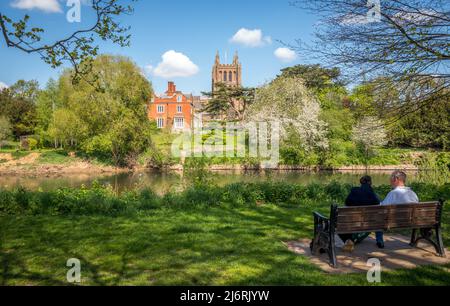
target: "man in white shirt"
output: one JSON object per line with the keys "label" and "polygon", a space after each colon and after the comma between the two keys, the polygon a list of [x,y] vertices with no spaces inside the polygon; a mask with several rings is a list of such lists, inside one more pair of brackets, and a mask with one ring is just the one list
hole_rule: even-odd
{"label": "man in white shirt", "polygon": [[[418,203],[420,202],[418,197],[416,193],[410,188],[406,186],[406,182],[407,176],[404,172],[400,171],[395,171],[391,176],[390,183],[393,189],[382,202],[381,205],[409,204]],[[384,242],[383,233],[379,232],[377,235],[377,246],[380,248],[384,248]]]}
{"label": "man in white shirt", "polygon": [[387,196],[384,201],[382,201],[381,205],[407,204],[418,203],[420,202],[418,197],[416,193],[410,188],[405,186],[407,177],[405,173],[401,171],[395,171],[391,176],[390,183],[393,189]]}

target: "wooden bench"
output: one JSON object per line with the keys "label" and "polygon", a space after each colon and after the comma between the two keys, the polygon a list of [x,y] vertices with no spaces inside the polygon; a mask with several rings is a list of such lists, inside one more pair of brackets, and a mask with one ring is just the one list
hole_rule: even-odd
{"label": "wooden bench", "polygon": [[[336,267],[337,263],[335,247],[335,234],[349,234],[365,232],[372,232],[385,231],[395,229],[412,229],[411,246],[415,248],[420,240],[425,240],[431,243],[435,247],[436,251],[440,256],[445,257],[445,251],[442,238],[441,227],[441,220],[443,208],[443,201],[414,204],[390,205],[380,206],[340,207],[337,205],[332,205],[329,219],[318,213],[314,212],[314,238],[311,244],[311,250],[314,255],[323,252],[328,253],[332,267]],[[433,229],[436,239],[433,240]]]}

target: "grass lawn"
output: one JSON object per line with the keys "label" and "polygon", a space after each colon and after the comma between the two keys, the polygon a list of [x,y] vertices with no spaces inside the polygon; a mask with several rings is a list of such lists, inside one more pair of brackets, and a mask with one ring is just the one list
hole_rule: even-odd
{"label": "grass lawn", "polygon": [[[66,261],[70,258],[81,259],[82,285],[368,285],[365,274],[337,275],[328,275],[311,264],[308,259],[291,253],[283,246],[282,241],[294,240],[300,237],[310,237],[312,230],[312,211],[319,208],[314,205],[297,206],[268,204],[260,207],[234,207],[230,205],[221,207],[177,209],[162,208],[130,216],[109,217],[89,216],[0,216],[0,285],[66,285]],[[450,285],[450,265],[442,267],[434,266],[382,274],[382,285]],[[449,246],[450,233],[448,225],[444,230],[444,243]],[[328,213],[328,205],[319,206],[320,211]],[[444,223],[448,224],[448,205]]]}

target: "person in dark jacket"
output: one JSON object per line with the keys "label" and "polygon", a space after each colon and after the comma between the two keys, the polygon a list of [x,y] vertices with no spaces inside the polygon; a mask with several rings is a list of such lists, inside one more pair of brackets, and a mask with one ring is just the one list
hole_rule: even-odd
{"label": "person in dark jacket", "polygon": [[[371,206],[380,205],[380,200],[374,191],[372,187],[372,178],[369,176],[365,176],[360,179],[361,186],[353,188],[352,189],[345,202],[347,207],[366,206]],[[343,234],[339,235],[339,236],[345,244],[344,249],[346,251],[353,251],[354,245],[360,243],[370,235],[370,233],[359,233],[357,234]]]}

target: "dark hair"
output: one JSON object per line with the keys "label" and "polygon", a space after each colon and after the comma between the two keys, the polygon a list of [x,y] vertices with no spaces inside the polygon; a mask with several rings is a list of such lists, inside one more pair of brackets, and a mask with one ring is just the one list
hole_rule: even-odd
{"label": "dark hair", "polygon": [[372,185],[372,178],[369,176],[365,176],[361,178],[360,181],[361,185],[366,185],[364,184]]}

